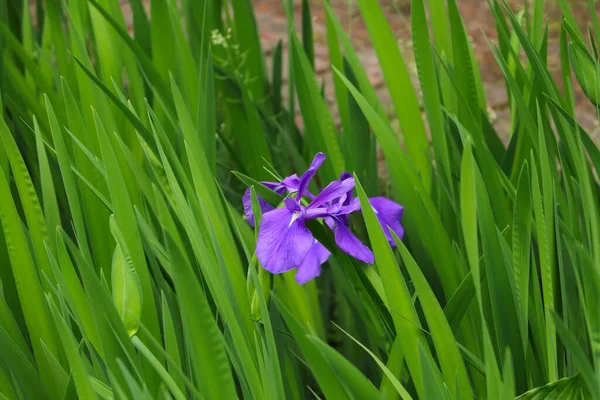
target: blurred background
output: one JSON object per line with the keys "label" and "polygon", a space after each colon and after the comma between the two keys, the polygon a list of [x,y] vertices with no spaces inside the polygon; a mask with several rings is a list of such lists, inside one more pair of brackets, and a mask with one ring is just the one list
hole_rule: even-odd
{"label": "blurred background", "polygon": [[[489,48],[487,40],[496,41],[496,33],[493,16],[486,0],[457,0],[458,5],[470,38],[474,46],[475,55],[481,68],[488,102],[497,129],[507,137],[510,121],[504,81],[502,74]],[[375,52],[372,47],[357,4],[352,0],[329,0],[349,35],[373,84],[378,90],[378,96],[384,104],[390,107],[390,116],[393,107],[380,70]],[[287,41],[287,23],[281,0],[253,0],[256,16],[264,49],[268,54],[272,52],[279,40]],[[386,10],[386,14],[405,58],[412,68],[414,84],[418,87],[412,48],[410,20],[410,0],[377,0]],[[324,81],[328,101],[333,105],[334,101],[334,90],[329,66],[323,0],[310,0],[313,19],[315,50],[315,65],[318,73]],[[547,14],[549,39],[548,62],[550,70],[554,73],[556,78],[560,77],[559,39],[561,11],[557,0],[547,0],[545,5]],[[576,99],[580,122],[591,134],[597,143],[600,139],[597,116],[594,109],[577,86]],[[587,0],[570,0],[574,15],[583,31],[590,20]],[[525,9],[527,1],[519,0],[507,0],[514,12]],[[298,32],[300,30],[302,0],[294,0],[296,11]],[[600,2],[596,1],[597,5],[596,10],[600,10]]]}
{"label": "blurred background", "polygon": [[[504,81],[502,74],[492,55],[487,41],[497,41],[494,20],[486,0],[457,0],[468,34],[474,46],[475,55],[481,68],[490,115],[497,129],[507,141],[510,127],[510,121]],[[392,111],[393,106],[366,29],[360,17],[360,11],[355,0],[329,0],[338,17],[349,35],[383,105],[389,108],[390,117],[394,118]],[[283,60],[286,67],[287,37],[287,21],[281,0],[252,0],[263,49],[267,56],[267,67],[272,67],[271,57],[280,40],[283,45]],[[315,69],[323,85],[332,113],[336,114],[334,103],[334,92],[326,40],[325,13],[322,0],[308,0],[310,11],[312,15]],[[410,21],[410,0],[376,0],[384,7],[389,22],[396,36],[400,48],[413,74],[414,84],[418,87],[413,58]],[[548,21],[549,46],[548,51],[548,67],[560,84],[559,38],[561,13],[558,0],[547,0],[545,5]],[[579,122],[591,135],[596,142],[600,142],[600,131],[595,110],[585,98],[579,87],[575,84],[575,98],[577,105]],[[567,0],[582,31],[587,29],[586,24],[590,21],[588,0]],[[130,0],[119,0],[129,32],[133,34],[133,15]],[[514,12],[527,11],[529,1],[525,0],[506,0]],[[297,31],[301,32],[302,0],[293,0]],[[21,7],[22,0],[8,0],[6,12],[16,14]],[[282,97],[286,101],[287,91],[286,84],[288,69],[283,67]],[[143,0],[144,6],[150,15],[150,0]],[[594,0],[597,4],[596,9],[600,16],[600,1]],[[40,3],[40,0],[29,0],[31,4]],[[10,18],[17,25],[20,18]]]}

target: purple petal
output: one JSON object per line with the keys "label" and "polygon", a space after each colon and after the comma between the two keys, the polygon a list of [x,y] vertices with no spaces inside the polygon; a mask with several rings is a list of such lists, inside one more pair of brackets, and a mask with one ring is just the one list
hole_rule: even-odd
{"label": "purple petal", "polygon": [[333,215],[328,209],[324,207],[319,207],[321,208],[311,208],[313,209],[306,208],[306,210],[304,214],[304,219],[306,220],[320,218],[328,217],[332,215]]}
{"label": "purple petal", "polygon": [[321,265],[326,262],[331,254],[321,243],[316,240],[314,240],[313,244],[305,256],[302,262],[298,267],[296,275],[296,281],[301,285],[319,276],[321,272]]}
{"label": "purple petal", "polygon": [[279,182],[274,182],[262,181],[261,184],[269,189],[274,191],[278,193],[279,194],[283,194],[284,190]]}
{"label": "purple petal", "polygon": [[285,207],[273,210],[264,214],[260,228],[257,242],[256,253],[258,259],[264,268],[270,272],[276,274],[285,272],[300,265],[303,260],[305,255],[313,244],[314,239],[312,235],[305,225],[300,213],[291,211]]}
{"label": "purple petal", "polygon": [[326,158],[325,154],[319,152],[315,156],[308,170],[304,173],[300,179],[298,187],[298,191],[296,199],[300,200],[307,190],[311,180],[325,160]]}
{"label": "purple petal", "polygon": [[[284,179],[281,184],[288,192],[289,193],[297,193],[300,185],[300,178],[295,174],[292,175]],[[307,190],[304,190],[303,196],[307,196],[307,197],[312,200],[316,197],[306,189]]]}
{"label": "purple petal", "polygon": [[[351,190],[345,195],[347,196],[345,202],[344,200],[343,205],[349,205],[354,198],[353,190]],[[349,178],[353,178],[353,176],[351,173],[347,172],[342,172],[340,176],[340,180],[343,181]]]}
{"label": "purple petal", "polygon": [[296,174],[294,174],[290,176],[283,179],[281,183],[285,188],[288,192],[292,193],[297,191],[299,187],[300,183],[300,180]]}
{"label": "purple petal", "polygon": [[350,226],[349,219],[347,215],[338,215],[338,221],[342,224],[343,224],[347,227],[349,227]]}
{"label": "purple petal", "polygon": [[336,223],[340,222],[335,220],[331,217],[328,217],[324,219],[324,220],[331,230],[335,230]]}
{"label": "purple petal", "polygon": [[[247,218],[250,225],[254,227],[255,223],[254,216],[252,209],[252,205],[250,191],[248,187],[243,196],[242,200],[244,208],[244,212]],[[257,198],[262,214],[270,211],[275,208],[259,196],[257,194]]]}
{"label": "purple petal", "polygon": [[303,206],[299,204],[296,200],[290,197],[289,197],[285,199],[284,198],[284,203],[287,209],[293,212],[299,212],[303,210]]}
{"label": "purple petal", "polygon": [[348,172],[342,172],[340,176],[340,180],[343,181],[349,178],[352,178],[353,176],[353,174]]}
{"label": "purple petal", "polygon": [[378,219],[391,246],[395,246],[395,242],[391,233],[390,228],[401,240],[404,234],[404,229],[401,224],[401,220],[403,215],[403,207],[391,200],[384,197],[375,197],[369,199],[370,203],[375,211]]}
{"label": "purple petal", "polygon": [[363,262],[371,265],[374,261],[374,256],[371,250],[366,246],[342,223],[337,223],[335,227],[335,241],[342,251]]}
{"label": "purple petal", "polygon": [[349,178],[343,181],[333,181],[324,189],[321,192],[311,203],[307,208],[313,208],[318,207],[324,204],[341,197],[345,194],[353,189],[355,185],[354,178]]}
{"label": "purple petal", "polygon": [[347,198],[340,203],[345,205],[334,207],[338,209],[335,213],[339,221],[348,227],[349,225],[349,220],[348,215],[361,209],[359,198],[354,198],[348,203]]}
{"label": "purple petal", "polygon": [[359,198],[353,198],[353,199],[348,202],[349,201],[344,201],[343,205],[340,210],[339,209],[338,215],[346,215],[352,213],[361,209],[360,201]]}

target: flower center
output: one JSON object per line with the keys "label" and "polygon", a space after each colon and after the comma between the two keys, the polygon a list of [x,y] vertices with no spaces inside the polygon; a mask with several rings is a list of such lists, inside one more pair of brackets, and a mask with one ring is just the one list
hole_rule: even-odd
{"label": "flower center", "polygon": [[291,226],[300,216],[301,212],[299,211],[295,212],[294,212],[291,219],[289,224],[288,227],[292,227]]}

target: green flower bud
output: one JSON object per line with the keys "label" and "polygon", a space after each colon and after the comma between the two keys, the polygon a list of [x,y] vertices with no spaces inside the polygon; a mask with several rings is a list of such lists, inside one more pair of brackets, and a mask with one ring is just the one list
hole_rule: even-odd
{"label": "green flower bud", "polygon": [[265,301],[268,305],[270,299],[272,284],[272,274],[262,268],[258,268],[258,276],[260,287],[255,289],[252,295],[251,304],[251,313],[254,320],[260,320],[262,317],[260,306],[258,293],[255,291],[261,290]]}
{"label": "green flower bud", "polygon": [[600,106],[600,72],[599,61],[594,59],[586,48],[576,43],[571,43],[569,46],[569,51],[570,61],[578,81],[583,91],[588,98],[596,107]]}

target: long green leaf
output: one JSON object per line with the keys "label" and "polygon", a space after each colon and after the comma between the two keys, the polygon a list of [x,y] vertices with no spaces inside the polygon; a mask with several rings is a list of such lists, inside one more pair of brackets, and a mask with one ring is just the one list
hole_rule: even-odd
{"label": "long green leaf", "polygon": [[420,108],[405,61],[398,48],[396,40],[392,31],[386,20],[381,7],[376,1],[364,0],[358,0],[361,12],[382,68],[386,83],[394,104],[409,156],[426,189],[431,190],[432,168],[429,155],[429,145],[421,115]]}

